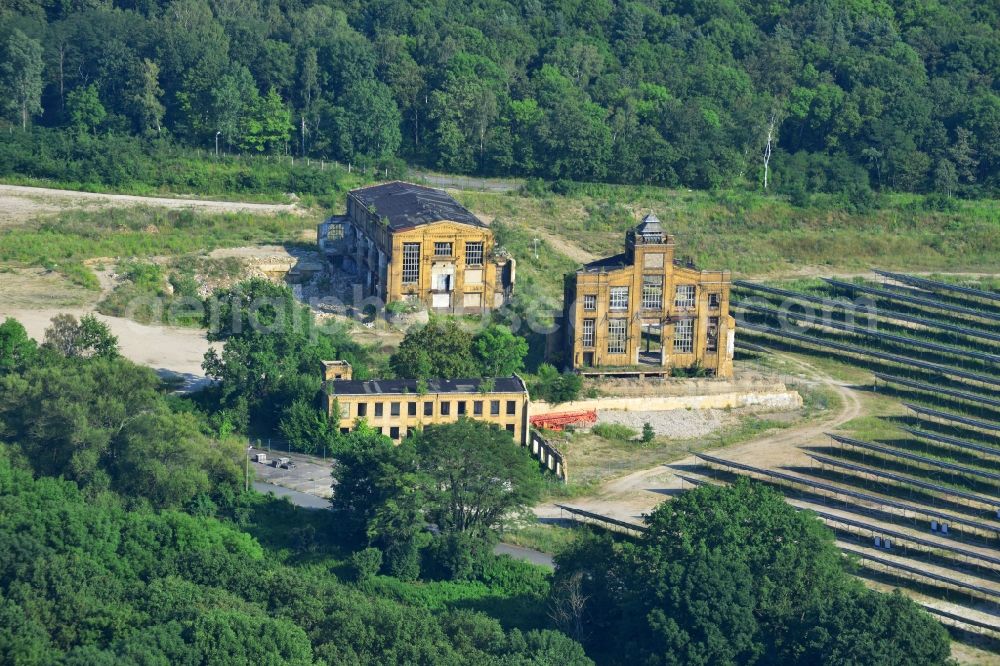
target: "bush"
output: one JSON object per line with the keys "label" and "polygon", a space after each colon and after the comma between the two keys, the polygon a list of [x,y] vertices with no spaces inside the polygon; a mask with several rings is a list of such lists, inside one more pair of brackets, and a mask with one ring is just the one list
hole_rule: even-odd
{"label": "bush", "polygon": [[956,201],[953,197],[938,193],[931,193],[924,197],[921,203],[921,207],[925,210],[931,211],[948,212],[953,212],[958,209],[958,205]]}
{"label": "bush", "polygon": [[571,371],[566,371],[560,374],[556,368],[549,364],[543,363],[538,370],[537,380],[530,387],[532,393],[536,398],[540,398],[551,404],[556,404],[573,401],[578,398],[582,388],[582,377]]}
{"label": "bush", "polygon": [[369,547],[356,552],[352,554],[350,559],[352,571],[356,580],[360,582],[366,581],[372,579],[381,569],[383,557],[382,551],[377,548]]}
{"label": "bush", "polygon": [[630,441],[638,436],[637,430],[621,424],[607,423],[597,423],[591,430],[591,432],[605,439],[616,441]]}
{"label": "bush", "polygon": [[655,437],[655,432],[653,428],[649,422],[645,422],[643,425],[642,434],[642,440],[644,443],[648,443],[652,442]]}

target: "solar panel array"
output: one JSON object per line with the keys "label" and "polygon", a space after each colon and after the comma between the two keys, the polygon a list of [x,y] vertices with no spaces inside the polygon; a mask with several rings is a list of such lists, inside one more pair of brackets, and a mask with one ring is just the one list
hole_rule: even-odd
{"label": "solar panel array", "polygon": [[[862,317],[907,322],[935,330],[954,333],[978,340],[989,340],[1000,343],[1000,333],[950,323],[875,306],[858,306],[848,301],[831,299],[742,280],[734,280],[732,285],[745,290],[769,294],[799,301],[814,303],[828,308],[839,309]],[[738,300],[733,304],[740,304]]]}
{"label": "solar panel array", "polygon": [[958,423],[975,428],[1000,432],[1000,423],[980,420],[971,418],[956,414],[909,403],[904,403],[905,406],[915,412],[943,420]]}
{"label": "solar panel array", "polygon": [[962,448],[964,448],[996,456],[1000,456],[1000,449],[986,446],[960,439],[936,433],[933,433],[906,426],[900,425],[901,429],[919,438]]}
{"label": "solar panel array", "polygon": [[[966,548],[954,540],[973,534],[986,537],[991,547],[1000,548],[1000,438],[992,439],[1000,430],[1000,327],[1000,293],[885,271],[877,271],[893,284],[888,287],[825,278],[825,290],[805,293],[747,281],[735,281],[732,308],[743,316],[737,343],[741,349],[775,347],[836,358],[874,372],[877,381],[893,386],[895,395],[905,395],[918,418],[896,424],[904,435],[873,442],[832,433],[835,446],[829,456],[809,451],[806,455],[827,471],[767,470],[699,453],[705,463],[739,474],[751,474],[820,509],[820,518],[842,530],[884,536],[951,561],[945,568],[960,569],[971,561],[979,563],[978,577],[998,566],[1000,557]],[[865,557],[890,569],[895,575],[922,581],[925,585],[963,589],[997,602],[1000,591],[972,580],[943,575],[943,569],[910,564],[904,559],[875,552]],[[890,526],[918,518],[950,526],[948,533],[912,534]],[[1000,632],[1000,628],[963,615],[960,605],[939,615],[967,625]],[[836,514],[821,509],[826,502],[836,503]]]}
{"label": "solar panel array", "polygon": [[974,317],[1000,322],[1000,314],[993,313],[926,298],[904,294],[889,290],[872,287],[865,285],[827,278],[822,278],[826,283],[839,288],[861,292],[881,298],[919,305]]}
{"label": "solar panel array", "polygon": [[910,453],[894,448],[887,447],[864,441],[835,434],[827,433],[827,435],[839,443],[858,448],[869,450],[923,464],[934,468],[962,474],[1000,481],[1000,474],[962,465],[947,462],[925,456]]}
{"label": "solar panel array", "polygon": [[943,375],[949,375],[987,384],[993,385],[999,380],[992,376],[963,370],[939,364],[919,360],[897,354],[888,353],[845,343],[841,343],[823,339],[818,339],[813,336],[784,331],[770,327],[747,323],[741,323],[739,328],[807,343],[852,354],[888,361],[906,366],[916,367]]}
{"label": "solar panel array", "polygon": [[873,270],[874,273],[900,282],[932,291],[939,290],[950,291],[976,297],[995,301],[1000,303],[1000,293],[957,285],[951,283],[909,275],[879,270]]}
{"label": "solar panel array", "polygon": [[994,407],[1000,407],[1000,400],[969,392],[944,387],[884,373],[873,372],[875,377],[887,383],[892,383],[911,388],[927,393],[944,395],[974,403]]}
{"label": "solar panel array", "polygon": [[733,305],[737,309],[746,309],[779,319],[783,318],[807,322],[878,340],[883,340],[965,358],[973,358],[991,363],[1000,363],[1000,355],[931,342],[910,337],[881,332],[869,327],[858,326],[792,311],[783,312],[754,305],[745,305],[741,303],[737,303]]}

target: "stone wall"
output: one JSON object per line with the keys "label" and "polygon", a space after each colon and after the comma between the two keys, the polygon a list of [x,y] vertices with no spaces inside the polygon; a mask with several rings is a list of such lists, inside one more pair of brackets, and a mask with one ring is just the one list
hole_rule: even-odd
{"label": "stone wall", "polygon": [[787,411],[802,408],[802,399],[797,391],[789,390],[782,384],[773,384],[766,390],[732,390],[724,392],[714,392],[705,394],[677,395],[606,397],[581,400],[554,405],[541,401],[531,401],[531,414],[549,414],[590,410],[663,411],[682,409],[714,409],[751,408],[763,411]]}

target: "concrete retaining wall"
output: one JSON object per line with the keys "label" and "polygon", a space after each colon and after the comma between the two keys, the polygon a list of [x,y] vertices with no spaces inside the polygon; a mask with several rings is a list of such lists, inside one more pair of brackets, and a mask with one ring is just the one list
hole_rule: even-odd
{"label": "concrete retaining wall", "polygon": [[605,397],[575,401],[556,405],[551,405],[543,401],[532,401],[530,407],[532,415],[592,410],[655,411],[665,411],[681,409],[707,409],[754,408],[763,411],[785,411],[802,408],[802,399],[798,392],[785,389],[765,391],[715,393],[708,395],[689,395],[626,397]]}

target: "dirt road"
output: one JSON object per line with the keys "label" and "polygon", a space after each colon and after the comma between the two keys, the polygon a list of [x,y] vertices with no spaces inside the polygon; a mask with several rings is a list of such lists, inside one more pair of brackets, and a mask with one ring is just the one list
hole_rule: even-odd
{"label": "dirt road", "polygon": [[[106,323],[118,338],[122,355],[137,363],[149,366],[162,376],[181,380],[185,388],[191,389],[201,385],[206,381],[201,366],[205,352],[212,346],[221,349],[219,345],[207,342],[204,330],[175,327],[143,325],[128,319],[94,314],[97,318]],[[7,309],[0,303],[0,322],[10,315],[20,321],[30,336],[39,341],[43,339],[44,331],[50,324],[51,318],[60,313],[67,313],[79,317],[93,313],[92,308],[25,309]]]}
{"label": "dirt road", "polygon": [[[752,464],[759,467],[772,468],[800,463],[807,464],[808,458],[798,449],[801,445],[825,441],[824,433],[861,415],[862,407],[860,399],[846,383],[836,380],[802,360],[775,352],[802,369],[809,381],[824,384],[837,392],[842,403],[835,411],[820,418],[758,437],[747,442],[708,453],[730,460]],[[698,458],[690,456],[683,459],[659,465],[606,482],[595,493],[562,503],[625,521],[641,523],[643,514],[649,512],[669,496],[692,486],[677,474],[689,467],[701,465]],[[558,518],[561,512],[553,503],[536,506],[535,513],[542,518]]]}
{"label": "dirt road", "polygon": [[250,212],[264,214],[290,213],[300,210],[293,204],[271,204],[179,198],[156,197],[95,193],[47,188],[0,184],[0,226],[23,221],[42,214],[55,213],[67,209],[138,206],[137,205],[172,208],[190,208],[210,212]]}

